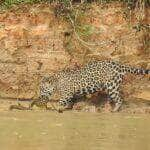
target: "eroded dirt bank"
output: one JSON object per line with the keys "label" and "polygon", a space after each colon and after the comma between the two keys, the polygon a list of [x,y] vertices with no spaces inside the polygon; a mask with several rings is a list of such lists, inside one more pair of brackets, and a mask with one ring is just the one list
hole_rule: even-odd
{"label": "eroded dirt bank", "polygon": [[[92,58],[100,59],[111,59],[135,66],[136,67],[150,68],[149,30],[149,26],[150,21],[148,17],[149,9],[144,8],[144,12],[138,12],[136,9],[131,12],[126,10],[127,8],[120,3],[112,3],[103,5],[99,5],[95,3],[90,4],[76,5],[73,10],[74,16],[69,19],[68,12],[63,10],[62,6],[58,6],[54,4],[49,5],[41,4],[21,6],[0,13],[0,89],[1,103],[5,98],[5,102],[9,98],[33,99],[38,97],[38,90],[39,80],[43,74],[52,73],[66,67],[70,67],[79,66],[83,64],[88,60]],[[140,100],[150,100],[150,84],[149,77],[128,75],[123,82],[122,90],[124,99],[133,101]]]}

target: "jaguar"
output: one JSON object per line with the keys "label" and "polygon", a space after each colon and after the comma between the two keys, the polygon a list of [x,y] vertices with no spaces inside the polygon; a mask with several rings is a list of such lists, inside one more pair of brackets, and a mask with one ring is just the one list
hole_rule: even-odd
{"label": "jaguar", "polygon": [[122,81],[125,74],[129,73],[139,75],[150,74],[150,70],[148,68],[147,70],[140,68],[135,68],[128,65],[121,64],[121,63],[109,60],[100,61],[98,60],[92,60],[83,66],[79,68],[79,67],[72,69],[65,69],[58,72],[53,75],[44,76],[41,81],[40,84],[40,93],[39,100],[33,101],[30,106],[31,108],[35,105],[42,105],[46,106],[49,101],[50,103],[52,97],[54,93],[58,93],[60,97],[59,102],[59,106],[58,110],[72,108],[77,99],[81,96],[87,96],[85,95],[90,94],[103,90],[105,90],[108,95],[108,101],[113,102],[114,104],[112,111],[118,111],[121,107],[123,100],[123,99],[120,93],[120,86]]}

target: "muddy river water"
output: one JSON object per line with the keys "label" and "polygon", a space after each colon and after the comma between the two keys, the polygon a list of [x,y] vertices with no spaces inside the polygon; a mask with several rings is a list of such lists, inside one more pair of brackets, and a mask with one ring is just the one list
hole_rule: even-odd
{"label": "muddy river water", "polygon": [[0,150],[150,150],[150,115],[146,115],[140,114],[133,115],[116,113],[115,114],[109,113],[94,113],[78,112],[74,112],[70,111],[59,114],[55,112],[36,111],[30,112],[27,111],[23,112],[15,111],[11,112],[9,111],[0,112]]}

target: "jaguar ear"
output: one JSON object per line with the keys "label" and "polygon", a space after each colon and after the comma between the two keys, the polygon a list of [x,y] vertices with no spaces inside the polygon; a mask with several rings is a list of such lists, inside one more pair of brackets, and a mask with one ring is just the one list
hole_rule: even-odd
{"label": "jaguar ear", "polygon": [[48,76],[44,76],[41,81],[44,82],[48,82],[49,81],[49,77]]}
{"label": "jaguar ear", "polygon": [[49,88],[51,93],[52,92],[55,90],[54,86],[50,86]]}

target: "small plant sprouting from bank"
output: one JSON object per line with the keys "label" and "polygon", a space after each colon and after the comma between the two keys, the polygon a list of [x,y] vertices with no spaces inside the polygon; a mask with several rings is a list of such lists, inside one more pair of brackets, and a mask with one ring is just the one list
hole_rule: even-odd
{"label": "small plant sprouting from bank", "polygon": [[82,39],[86,39],[87,38],[94,33],[94,27],[92,25],[86,24],[85,24],[83,20],[86,18],[86,14],[87,10],[89,7],[90,6],[86,3],[79,5],[74,5],[70,2],[66,3],[68,4],[60,3],[56,4],[54,8],[54,12],[56,17],[58,17],[58,19],[63,19],[67,21],[70,25],[71,29],[72,32],[70,33],[73,34],[76,39],[80,44],[85,45],[86,42]]}

